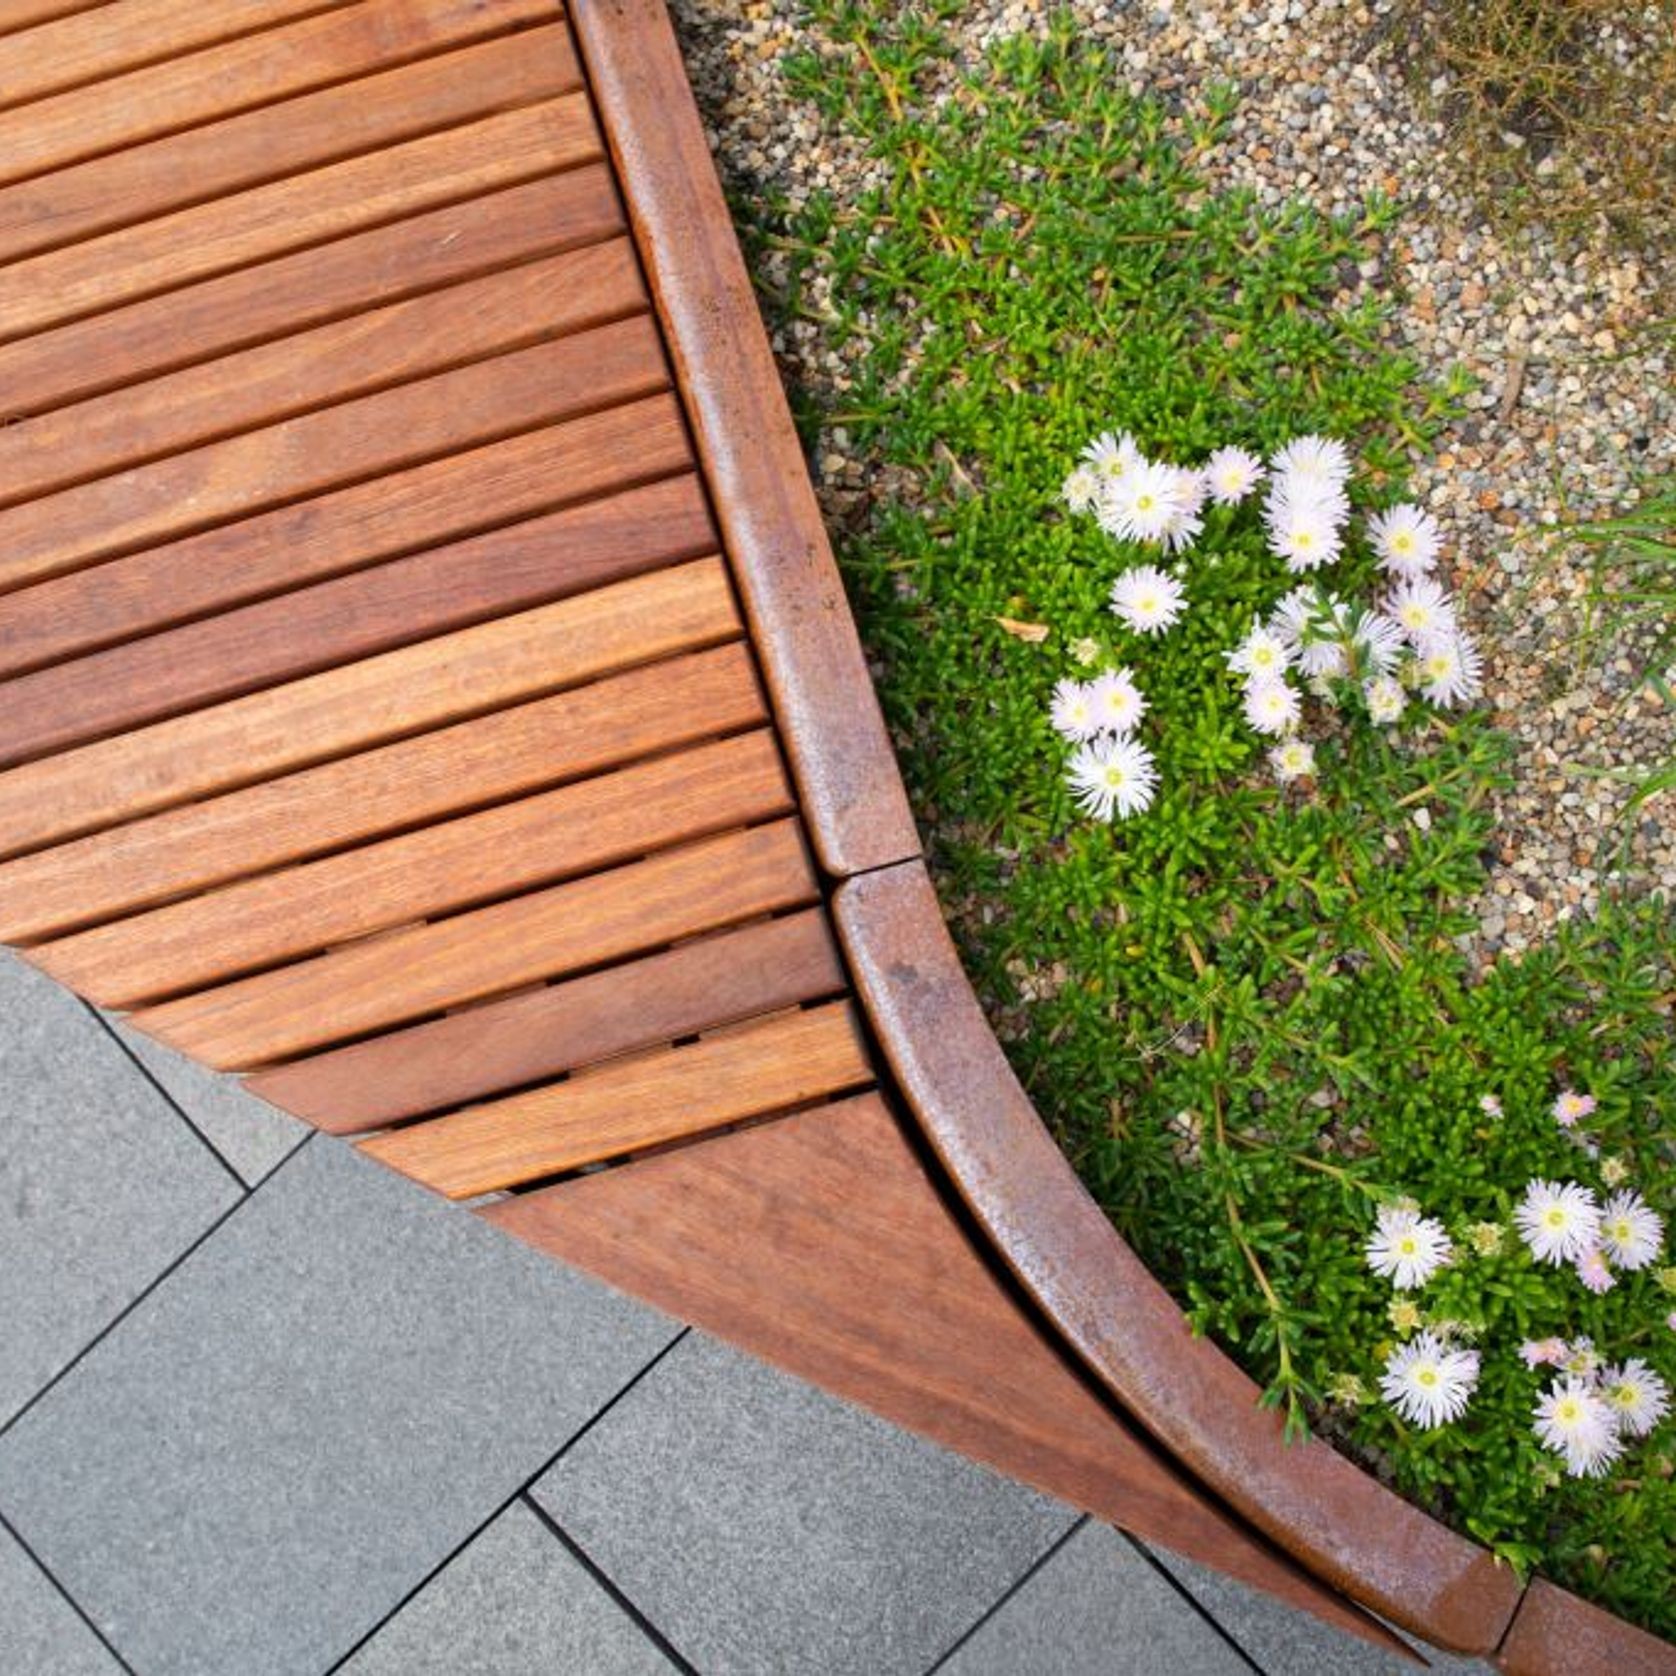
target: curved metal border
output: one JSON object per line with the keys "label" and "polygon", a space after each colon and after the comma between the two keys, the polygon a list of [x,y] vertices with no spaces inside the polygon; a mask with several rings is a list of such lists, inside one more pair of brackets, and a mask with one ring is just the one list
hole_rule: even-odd
{"label": "curved metal border", "polygon": [[1257,1387],[1214,1345],[1193,1338],[1176,1306],[1087,1193],[1014,1076],[964,974],[925,871],[911,814],[668,18],[660,0],[571,0],[570,11],[653,295],[676,363],[704,467],[819,858],[838,883],[833,909],[864,1004],[907,1101],[958,1191],[1002,1259],[1085,1364],[1138,1420],[1232,1505],[1324,1580],[1438,1646],[1494,1655],[1512,1671],[1676,1675],[1676,1648],[1540,1580],[1525,1589],[1487,1552],[1399,1498],[1324,1443],[1286,1444],[1278,1417],[1257,1407]]}

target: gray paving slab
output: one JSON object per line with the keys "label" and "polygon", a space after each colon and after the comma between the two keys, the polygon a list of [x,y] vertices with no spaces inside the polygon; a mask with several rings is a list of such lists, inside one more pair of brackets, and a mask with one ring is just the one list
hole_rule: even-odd
{"label": "gray paving slab", "polygon": [[342,1676],[632,1676],[659,1676],[676,1668],[529,1508],[519,1501],[490,1525],[342,1668]]}
{"label": "gray paving slab", "polygon": [[1158,1676],[1164,1672],[1187,1676],[1251,1676],[1251,1666],[1126,1539],[1106,1526],[1089,1523],[1076,1532],[1017,1592],[994,1612],[938,1669],[942,1676]]}
{"label": "gray paving slab", "polygon": [[272,1676],[322,1671],[379,1623],[668,1342],[676,1329],[665,1319],[551,1263],[340,1144],[318,1137],[304,1146],[0,1440],[0,1509],[126,1660],[146,1676],[180,1672]]}
{"label": "gray paving slab", "polygon": [[241,1197],[239,1187],[78,1000],[14,955],[0,952],[0,1254],[0,1425],[10,1418]]}
{"label": "gray paving slab", "polygon": [[214,1072],[107,1016],[107,1022],[129,1052],[248,1186],[258,1184],[311,1133],[309,1126],[246,1092],[237,1077]]}
{"label": "gray paving slab", "polygon": [[6,1530],[0,1526],[0,1667],[19,1676],[120,1676],[120,1667],[52,1582]]}
{"label": "gray paving slab", "polygon": [[533,1494],[644,1616],[706,1676],[750,1673],[887,1676],[924,1671],[1071,1526],[1071,1511],[697,1334],[678,1347],[559,1461]]}
{"label": "gray paving slab", "polygon": [[[1413,1676],[1417,1666],[1338,1630],[1196,1562],[1156,1546],[1151,1550],[1268,1676]],[[1456,1656],[1413,1642],[1440,1676],[1496,1676],[1492,1667],[1483,1661]]]}

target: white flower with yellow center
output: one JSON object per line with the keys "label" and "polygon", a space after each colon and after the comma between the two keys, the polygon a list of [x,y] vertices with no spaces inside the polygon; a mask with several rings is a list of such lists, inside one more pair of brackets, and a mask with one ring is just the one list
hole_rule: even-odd
{"label": "white flower with yellow center", "polygon": [[1457,1419],[1466,1409],[1480,1373],[1477,1352],[1449,1347],[1432,1332],[1423,1332],[1391,1352],[1380,1380],[1381,1393],[1403,1419],[1426,1430]]}
{"label": "white flower with yellow center", "polygon": [[1082,464],[1074,468],[1067,476],[1062,486],[1061,497],[1070,511],[1079,514],[1086,513],[1094,507],[1101,491],[1101,480],[1090,465]]}
{"label": "white flower with yellow center", "polygon": [[1102,487],[1121,480],[1133,467],[1144,462],[1144,457],[1131,434],[1126,431],[1119,433],[1105,432],[1086,445],[1082,452],[1082,459],[1099,479]]}
{"label": "white flower with yellow center", "polygon": [[1377,1213],[1376,1226],[1365,1245],[1366,1261],[1375,1274],[1391,1279],[1398,1290],[1412,1290],[1424,1285],[1452,1256],[1453,1246],[1441,1222],[1406,1209],[1383,1205]]}
{"label": "white flower with yellow center", "polygon": [[1121,736],[1102,739],[1080,747],[1069,763],[1069,781],[1080,808],[1097,819],[1128,818],[1149,808],[1158,783],[1153,755],[1132,737]]}
{"label": "white flower with yellow center", "polygon": [[1380,675],[1364,684],[1363,695],[1369,719],[1377,726],[1389,726],[1400,720],[1407,705],[1407,693],[1400,681],[1389,675]]}
{"label": "white flower with yellow center", "polygon": [[1257,622],[1239,646],[1224,656],[1231,671],[1256,679],[1280,677],[1293,665],[1293,654],[1279,634]]}
{"label": "white flower with yellow center", "polygon": [[1316,759],[1314,747],[1306,741],[1294,737],[1286,739],[1271,749],[1268,755],[1271,768],[1278,782],[1288,784],[1314,776],[1316,771]]}
{"label": "white flower with yellow center", "polygon": [[1447,590],[1429,576],[1406,580],[1382,602],[1382,609],[1418,649],[1431,639],[1452,637],[1457,629],[1456,607]]}
{"label": "white flower with yellow center", "polygon": [[1272,495],[1265,509],[1268,545],[1271,551],[1283,559],[1294,574],[1307,573],[1335,561],[1343,550],[1336,507],[1330,503]]}
{"label": "white flower with yellow center", "polygon": [[1343,442],[1315,434],[1307,434],[1293,440],[1277,451],[1270,461],[1271,474],[1314,490],[1342,490],[1351,473],[1351,463]]}
{"label": "white flower with yellow center", "polygon": [[1522,1203],[1514,1210],[1514,1222],[1525,1244],[1539,1261],[1555,1265],[1574,1261],[1598,1244],[1601,1231],[1601,1211],[1592,1191],[1572,1181],[1560,1184],[1538,1178],[1528,1183]]}
{"label": "white flower with yellow center", "polygon": [[1122,735],[1134,732],[1147,707],[1146,700],[1135,684],[1131,671],[1125,667],[1099,676],[1092,684],[1092,703],[1098,726],[1113,733]]}
{"label": "white flower with yellow center", "polygon": [[1541,1396],[1534,1409],[1535,1434],[1544,1447],[1564,1456],[1567,1472],[1573,1476],[1596,1476],[1602,1474],[1623,1451],[1617,1425],[1608,1403],[1580,1377],[1568,1376],[1560,1380]]}
{"label": "white flower with yellow center", "polygon": [[1186,610],[1185,590],[1176,578],[1154,566],[1139,566],[1123,572],[1114,582],[1110,593],[1110,608],[1117,617],[1137,631],[1146,634],[1161,633],[1175,624]]}
{"label": "white flower with yellow center", "polygon": [[1055,686],[1050,711],[1050,723],[1061,736],[1076,742],[1085,742],[1096,736],[1102,728],[1095,714],[1094,689],[1091,684],[1063,678]]}
{"label": "white flower with yellow center", "polygon": [[1369,519],[1367,533],[1383,567],[1398,576],[1417,577],[1434,569],[1441,550],[1441,531],[1435,519],[1413,503],[1402,503]]}
{"label": "white flower with yellow center", "polygon": [[1463,633],[1458,632],[1452,636],[1427,642],[1420,648],[1417,663],[1423,697],[1442,708],[1470,702],[1482,694],[1481,661],[1474,643]]}
{"label": "white flower with yellow center", "polygon": [[1664,1227],[1662,1219],[1633,1191],[1626,1190],[1611,1194],[1606,1203],[1600,1229],[1600,1242],[1607,1255],[1622,1268],[1633,1271],[1648,1267],[1658,1258],[1662,1245]]}
{"label": "white flower with yellow center", "polygon": [[1236,446],[1225,446],[1212,454],[1205,464],[1204,473],[1209,493],[1219,505],[1234,505],[1245,499],[1263,476],[1263,466],[1257,456]]}
{"label": "white flower with yellow center", "polygon": [[1629,1358],[1622,1365],[1602,1370],[1598,1389],[1621,1432],[1638,1437],[1647,1435],[1669,1411],[1669,1387],[1661,1376],[1640,1358]]}
{"label": "white flower with yellow center", "polygon": [[1142,460],[1131,466],[1123,475],[1107,484],[1099,502],[1098,515],[1102,528],[1119,540],[1140,542],[1163,541],[1173,522],[1181,516],[1180,487],[1175,467]]}
{"label": "white flower with yellow center", "polygon": [[1301,701],[1297,692],[1282,678],[1266,678],[1250,681],[1245,690],[1243,709],[1248,724],[1260,734],[1277,737],[1292,732],[1301,717]]}

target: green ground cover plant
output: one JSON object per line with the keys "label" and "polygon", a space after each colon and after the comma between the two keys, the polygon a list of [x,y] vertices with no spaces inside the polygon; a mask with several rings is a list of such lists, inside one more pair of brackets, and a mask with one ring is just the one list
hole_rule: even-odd
{"label": "green ground cover plant", "polygon": [[[1137,635],[1108,609],[1115,576],[1155,556],[1068,512],[1059,495],[1065,474],[1097,431],[1129,431],[1153,458],[1195,463],[1227,443],[1265,454],[1304,432],[1344,438],[1358,466],[1348,491],[1359,516],[1402,500],[1405,474],[1453,416],[1460,382],[1428,383],[1385,343],[1381,302],[1361,294],[1355,274],[1397,213],[1379,200],[1340,220],[1209,189],[1194,166],[1233,107],[1228,90],[1208,86],[1197,109],[1171,111],[1129,94],[1105,53],[1060,24],[1049,39],[1000,42],[974,73],[957,72],[945,28],[958,6],[814,1],[793,88],[882,165],[882,184],[859,201],[741,205],[747,240],[778,278],[764,299],[771,316],[818,322],[824,348],[849,357],[846,394],[799,413],[810,440],[859,462],[875,489],[835,533],[947,912],[975,981],[1032,1097],[1095,1194],[1191,1317],[1266,1384],[1268,1399],[1515,1564],[1542,1570],[1657,1632],[1675,1636],[1676,1422],[1653,1426],[1599,1476],[1573,1476],[1533,1432],[1534,1405],[1566,1372],[1519,1353],[1557,1337],[1571,1360],[1635,1358],[1676,1384],[1676,1272],[1647,1263],[1598,1293],[1531,1255],[1513,1220],[1529,1181],[1576,1182],[1601,1197],[1627,1183],[1667,1222],[1676,1203],[1670,1028],[1676,961],[1668,903],[1626,897],[1526,958],[1476,973],[1463,945],[1492,837],[1489,794],[1507,770],[1507,748],[1479,710],[1418,707],[1393,730],[1346,711],[1329,721],[1309,780],[1278,784],[1225,655],[1294,583],[1248,509],[1212,507],[1185,569],[1190,608],[1166,636]],[[1109,824],[1078,809],[1048,713],[1057,682],[1121,664],[1144,689],[1160,784],[1148,810]],[[1436,1428],[1409,1424],[1379,1394],[1385,1361],[1424,1330],[1478,1361],[1467,1412]],[[1380,1213],[1407,1199],[1448,1231],[1453,1257],[1420,1287],[1399,1292],[1364,1250]],[[1333,571],[1333,586],[1360,598],[1378,589],[1373,552],[1357,540]],[[1594,1102],[1569,1128],[1554,1117],[1564,1091]]]}

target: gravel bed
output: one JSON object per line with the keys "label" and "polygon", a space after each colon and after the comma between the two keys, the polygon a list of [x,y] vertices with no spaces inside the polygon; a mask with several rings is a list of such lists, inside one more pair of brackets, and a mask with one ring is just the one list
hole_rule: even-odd
{"label": "gravel bed", "polygon": [[[1326,210],[1351,209],[1377,188],[1410,208],[1382,259],[1365,263],[1358,283],[1400,301],[1393,332],[1432,377],[1463,365],[1478,381],[1469,409],[1415,485],[1449,532],[1452,574],[1486,650],[1486,686],[1498,721],[1517,742],[1513,784],[1497,810],[1497,855],[1479,909],[1481,958],[1531,947],[1557,921],[1594,909],[1603,886],[1619,878],[1676,892],[1676,828],[1666,796],[1621,819],[1636,775],[1676,754],[1676,715],[1643,682],[1646,664],[1633,645],[1608,643],[1589,656],[1580,643],[1588,559],[1555,533],[1564,523],[1627,511],[1639,480],[1676,470],[1676,402],[1670,337],[1657,335],[1660,276],[1649,261],[1601,239],[1574,249],[1542,236],[1497,233],[1459,181],[1444,128],[1427,114],[1399,70],[1405,47],[1382,0],[1084,4],[1070,10],[1119,53],[1133,86],[1190,109],[1208,80],[1237,80],[1243,96],[1229,136],[1201,165],[1214,185],[1244,185],[1270,201],[1299,193]],[[797,201],[817,189],[852,197],[872,181],[870,161],[785,93],[780,59],[800,38],[793,0],[674,0],[688,64],[725,180],[739,197],[772,190]],[[823,399],[846,388],[849,370],[806,323],[775,336],[785,371]],[[1040,29],[1053,8],[1036,0],[976,0],[961,23],[972,52],[997,35]],[[839,515],[861,488],[837,438],[817,450],[816,477],[830,515]]]}

